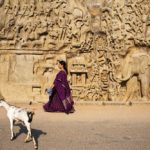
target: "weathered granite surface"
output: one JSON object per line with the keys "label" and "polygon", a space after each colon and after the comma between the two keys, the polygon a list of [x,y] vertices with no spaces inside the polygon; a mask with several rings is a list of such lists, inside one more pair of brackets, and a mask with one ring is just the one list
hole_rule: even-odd
{"label": "weathered granite surface", "polygon": [[76,101],[84,100],[85,101],[132,101],[136,100],[143,101],[150,99],[149,95],[150,91],[149,87],[150,83],[150,4],[149,0],[29,0],[0,0],[0,91],[5,98],[11,101],[27,102],[28,101],[44,101],[48,99],[44,92],[47,87],[51,84],[57,71],[56,64],[56,59],[63,59],[67,61],[69,73],[68,79],[72,89],[72,93]]}

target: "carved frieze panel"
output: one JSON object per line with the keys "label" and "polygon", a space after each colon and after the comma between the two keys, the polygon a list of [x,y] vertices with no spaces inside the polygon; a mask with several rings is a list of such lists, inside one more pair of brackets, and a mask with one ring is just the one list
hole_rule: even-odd
{"label": "carved frieze panel", "polygon": [[[57,58],[67,60],[69,73],[68,77],[72,90],[73,95],[76,100],[109,101],[148,100],[150,95],[149,87],[150,65],[150,6],[149,0],[29,0],[0,0],[0,83],[0,89],[3,94],[10,99],[14,99],[14,91],[18,91],[18,88],[22,88],[23,94],[19,96],[24,100],[34,98],[45,99],[45,90],[52,82],[57,72],[56,63]],[[5,90],[12,86],[14,90]]]}

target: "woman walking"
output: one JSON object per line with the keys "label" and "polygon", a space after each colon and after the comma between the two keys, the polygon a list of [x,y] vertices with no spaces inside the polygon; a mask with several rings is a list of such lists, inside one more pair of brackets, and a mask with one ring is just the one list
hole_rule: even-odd
{"label": "woman walking", "polygon": [[74,112],[74,106],[73,108],[74,103],[72,99],[71,92],[67,79],[67,75],[68,73],[67,69],[67,65],[65,61],[61,60],[59,60],[58,63],[58,67],[60,70],[56,76],[56,77],[54,81],[52,86],[50,87],[51,91],[51,95],[49,96],[49,100],[43,107],[45,111],[50,112],[61,112],[70,113]]}

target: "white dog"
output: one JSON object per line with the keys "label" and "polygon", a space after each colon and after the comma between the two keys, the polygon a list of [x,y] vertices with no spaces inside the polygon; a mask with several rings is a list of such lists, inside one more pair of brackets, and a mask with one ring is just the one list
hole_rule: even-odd
{"label": "white dog", "polygon": [[33,117],[34,113],[33,111],[29,111],[25,109],[16,107],[8,104],[4,99],[0,99],[0,106],[5,108],[7,112],[7,116],[8,116],[10,123],[11,135],[11,139],[12,141],[15,137],[13,130],[13,127],[14,121],[20,121],[24,123],[28,131],[27,136],[25,140],[25,142],[28,142],[30,137],[31,138],[32,138],[34,144],[34,148],[37,149],[37,145],[34,137],[32,136],[31,131],[31,124]]}

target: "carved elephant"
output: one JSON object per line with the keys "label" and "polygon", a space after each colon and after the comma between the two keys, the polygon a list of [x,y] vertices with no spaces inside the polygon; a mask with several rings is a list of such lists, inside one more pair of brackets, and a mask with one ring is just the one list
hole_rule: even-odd
{"label": "carved elephant", "polygon": [[[130,95],[130,91],[133,91],[134,84],[136,84],[133,80],[132,81],[133,77],[135,82],[135,77],[137,77],[137,83],[139,80],[140,84],[140,94],[143,100],[148,100],[149,93],[150,79],[150,57],[148,53],[141,48],[140,48],[133,47],[129,49],[127,55],[123,59],[121,67],[121,76],[120,80],[123,81],[127,81],[126,87],[127,85],[127,91],[124,100],[128,100],[128,99]],[[133,86],[131,84],[132,82]]]}

